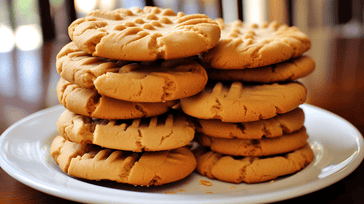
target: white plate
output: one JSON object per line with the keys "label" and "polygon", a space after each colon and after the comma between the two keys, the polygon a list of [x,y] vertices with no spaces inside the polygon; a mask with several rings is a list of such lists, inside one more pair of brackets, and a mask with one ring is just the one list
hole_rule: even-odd
{"label": "white plate", "polygon": [[[49,154],[50,144],[53,138],[57,134],[56,125],[59,115],[63,112],[64,108],[60,106],[51,107],[31,115],[19,121],[6,130],[0,138],[0,165],[10,176],[27,185],[42,192],[74,201],[90,203],[198,203],[238,203],[271,202],[283,200],[295,197],[319,190],[340,180],[356,169],[362,161],[364,156],[363,149],[363,138],[359,131],[352,125],[341,117],[322,109],[305,104],[301,105],[306,115],[305,125],[310,136],[309,141],[314,151],[315,159],[311,164],[298,173],[277,179],[273,182],[268,182],[257,184],[232,184],[209,179],[195,173],[181,181],[157,187],[139,187],[107,181],[97,182],[90,182],[68,176],[60,170]],[[199,180],[206,180],[211,182],[212,186],[200,185]]]}

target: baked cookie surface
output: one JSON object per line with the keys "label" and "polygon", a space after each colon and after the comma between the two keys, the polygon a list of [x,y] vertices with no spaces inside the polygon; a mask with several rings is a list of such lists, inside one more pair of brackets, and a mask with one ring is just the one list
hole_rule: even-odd
{"label": "baked cookie surface", "polygon": [[176,14],[170,9],[165,9],[147,6],[142,9],[136,8],[126,9],[122,8],[111,11],[106,11],[96,10],[91,12],[84,18],[80,18],[74,21],[68,28],[68,33],[73,42],[80,48],[91,55],[112,59],[134,61],[152,61],[158,59],[172,59],[183,58],[193,56],[210,49],[216,45],[220,38],[220,28],[216,22],[209,18],[204,14],[198,14],[186,15],[181,12]]}
{"label": "baked cookie surface", "polygon": [[155,186],[173,182],[183,179],[193,172],[196,166],[196,159],[190,150],[185,147],[178,148],[170,151],[148,152],[139,153],[101,148],[96,145],[74,143],[66,140],[60,136],[56,136],[52,142],[50,150],[51,155],[62,171],[74,177],[90,180],[108,180],[135,185],[148,186],[155,185]]}
{"label": "baked cookie surface", "polygon": [[271,180],[281,176],[292,174],[301,170],[311,163],[314,158],[314,153],[308,144],[301,148],[283,155],[262,158],[258,157],[234,157],[227,155],[225,155],[204,149],[199,149],[194,151],[197,161],[196,171],[201,174],[210,178],[233,183],[239,183],[243,182],[248,183],[257,183]]}
{"label": "baked cookie surface", "polygon": [[187,120],[187,118],[175,111],[171,111],[161,115],[147,118],[128,120],[102,120],[80,115],[67,110],[65,110],[58,119],[57,124],[57,128],[60,135],[66,139],[76,143],[87,144],[93,144],[108,148],[135,152],[150,151],[158,151],[174,149],[185,146],[191,141],[193,140],[195,133],[193,123]]}
{"label": "baked cookie surface", "polygon": [[286,153],[298,149],[307,144],[308,136],[304,127],[299,130],[288,134],[284,134],[281,136],[273,138],[251,139],[239,139],[235,138],[231,139],[211,137],[206,135],[201,134],[197,134],[195,139],[200,145],[211,148],[211,150],[224,154],[236,156],[268,156],[278,154]]}
{"label": "baked cookie surface", "polygon": [[315,69],[315,63],[313,59],[308,56],[304,55],[277,64],[269,65],[262,67],[248,69],[218,70],[220,69],[207,68],[207,71],[209,79],[218,80],[238,81],[249,82],[269,83],[285,81],[293,81],[307,76],[312,73]]}
{"label": "baked cookie surface", "polygon": [[165,61],[161,60],[152,62],[142,62],[136,63],[124,61],[112,61],[97,57],[92,57],[81,50],[72,42],[64,46],[57,56],[56,66],[59,74],[68,81],[85,88],[94,88],[102,95],[121,100],[137,102],[158,102],[174,100],[196,94],[202,90],[206,84],[208,79],[207,74],[204,68],[192,58],[178,59]]}
{"label": "baked cookie surface", "polygon": [[269,138],[278,137],[284,134],[291,133],[298,130],[302,128],[304,124],[305,118],[304,112],[301,108],[297,108],[287,113],[281,114],[269,119],[265,119],[252,122],[238,123],[227,123],[220,120],[212,120],[196,119],[196,132],[198,132],[211,137],[226,138],[251,139],[261,139],[262,137]]}
{"label": "baked cookie surface", "polygon": [[82,88],[76,85],[69,82],[62,78],[59,79],[56,89],[56,93],[59,101],[65,108],[75,113],[95,118],[106,119],[131,119],[145,117],[150,117],[162,114],[166,112],[174,105],[179,101],[172,101],[151,103],[147,103],[131,102],[119,100],[105,96],[100,95],[96,90],[92,89],[88,89]]}
{"label": "baked cookie surface", "polygon": [[218,119],[224,122],[250,122],[273,117],[278,114],[282,114],[290,111],[296,108],[301,104],[305,102],[307,93],[305,86],[298,82],[291,82],[279,84],[246,85],[239,81],[238,81],[224,83],[220,82],[208,84],[203,91],[191,97],[181,99],[181,107],[184,112],[189,115],[201,119]]}
{"label": "baked cookie surface", "polygon": [[226,23],[221,19],[216,20],[221,28],[221,38],[218,44],[212,49],[205,53],[200,54],[203,62],[209,64],[211,67],[219,69],[239,69],[259,67],[281,62],[301,55],[309,49],[311,45],[309,38],[296,27],[290,27],[286,25],[281,25],[276,22],[257,24],[250,24],[237,20],[231,23]]}

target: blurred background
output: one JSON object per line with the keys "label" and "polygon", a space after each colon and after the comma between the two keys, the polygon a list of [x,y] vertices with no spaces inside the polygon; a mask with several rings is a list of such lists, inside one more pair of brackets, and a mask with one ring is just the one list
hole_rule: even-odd
{"label": "blurred background", "polygon": [[41,109],[58,104],[55,92],[55,87],[59,77],[55,68],[55,57],[58,52],[69,40],[67,33],[67,27],[76,18],[85,16],[89,12],[95,9],[101,9],[110,10],[121,7],[129,8],[135,6],[142,7],[146,5],[152,5],[171,8],[176,12],[181,11],[187,14],[196,13],[204,13],[213,18],[223,17],[227,23],[239,19],[248,22],[270,21],[274,20],[291,25],[296,26],[310,37],[312,42],[312,48],[308,53],[316,62],[316,69],[314,73],[301,80],[307,87],[309,91],[307,103],[318,106],[338,114],[351,122],[363,133],[364,129],[364,99],[364,53],[363,0],[349,0],[343,1],[325,0],[184,0],[178,1],[166,0],[24,0],[0,0],[0,129],[0,134],[12,124],[22,118]]}

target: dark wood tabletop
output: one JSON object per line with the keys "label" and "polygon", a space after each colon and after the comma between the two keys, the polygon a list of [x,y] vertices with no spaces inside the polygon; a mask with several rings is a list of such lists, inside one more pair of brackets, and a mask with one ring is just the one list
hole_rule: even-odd
{"label": "dark wood tabletop", "polygon": [[[364,37],[344,37],[339,34],[335,35],[332,30],[311,30],[308,34],[312,41],[312,48],[308,53],[316,62],[316,69],[314,73],[301,80],[308,89],[308,97],[306,103],[317,106],[337,114],[350,122],[363,134],[364,130]],[[22,51],[15,48],[10,52],[0,54],[0,111],[0,133],[18,120],[39,110],[59,104],[54,91],[59,77],[55,67],[55,59],[58,52],[69,40],[65,39],[46,42],[38,49],[31,51]],[[342,203],[364,203],[364,164],[361,164],[356,170],[343,179],[321,190],[282,202],[283,203],[299,202]],[[72,203],[72,202],[46,194],[31,188],[16,180],[0,169],[0,203]]]}

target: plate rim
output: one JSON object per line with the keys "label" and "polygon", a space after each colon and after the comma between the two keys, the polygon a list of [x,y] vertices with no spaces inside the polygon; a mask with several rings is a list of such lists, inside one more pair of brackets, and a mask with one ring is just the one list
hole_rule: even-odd
{"label": "plate rim", "polygon": [[[331,117],[335,117],[345,123],[356,132],[358,140],[356,141],[358,146],[357,153],[349,165],[344,166],[345,170],[337,173],[335,177],[329,176],[322,179],[299,186],[296,186],[290,189],[280,190],[280,194],[288,194],[283,199],[280,195],[275,198],[267,199],[268,195],[278,194],[274,191],[269,193],[265,193],[265,198],[261,198],[261,194],[250,195],[250,200],[246,202],[272,202],[284,200],[308,194],[324,188],[338,182],[351,173],[360,165],[364,157],[363,146],[363,136],[357,128],[345,119],[338,115],[329,111],[313,105],[304,103],[300,107],[304,109],[309,108],[323,112],[330,115]],[[4,131],[0,136],[0,167],[13,178],[24,184],[41,192],[65,199],[80,202],[100,201],[105,203],[104,199],[97,198],[100,197],[89,192],[89,195],[88,199],[83,199],[73,194],[68,194],[62,191],[62,189],[54,187],[54,185],[47,185],[43,182],[37,182],[32,180],[24,175],[17,169],[14,169],[17,171],[11,171],[12,167],[1,155],[4,154],[2,148],[1,148],[3,141],[11,131],[17,128],[25,122],[48,114],[53,114],[56,112],[60,111],[65,108],[59,104],[39,111],[29,115],[16,122]],[[208,200],[194,200],[191,202],[200,202],[198,203],[207,202],[209,203],[214,202],[218,203],[231,202],[242,202],[241,195],[232,196],[228,199],[219,199],[219,194],[211,194],[207,195],[203,195],[200,197],[208,197]],[[179,201],[184,203],[186,202],[185,198],[191,194],[175,194],[171,195],[167,194],[163,194],[167,203],[172,198],[178,198]],[[139,192],[130,192],[123,189],[123,193],[128,194],[128,197],[140,194]],[[147,192],[143,192],[143,196],[151,198],[158,194]],[[309,190],[302,193],[301,189],[303,186],[307,186]],[[106,202],[114,202],[117,200],[113,199]],[[140,202],[145,202],[145,199],[141,199]],[[121,190],[111,189],[113,191],[119,191]],[[130,200],[129,202],[135,202],[135,200]]]}

